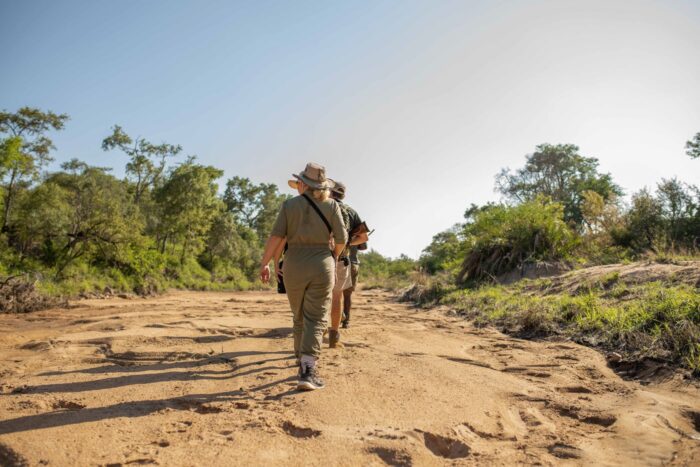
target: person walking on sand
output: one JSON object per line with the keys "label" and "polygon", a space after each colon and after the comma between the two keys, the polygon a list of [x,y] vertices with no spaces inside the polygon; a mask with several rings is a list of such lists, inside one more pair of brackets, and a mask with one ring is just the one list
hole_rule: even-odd
{"label": "person walking on sand", "polygon": [[352,305],[352,293],[356,290],[359,276],[360,261],[359,260],[359,249],[363,247],[366,249],[366,243],[351,246],[349,255],[350,263],[351,286],[343,290],[343,316],[341,324],[344,329],[349,327]]}
{"label": "person walking on sand", "polygon": [[[329,348],[335,348],[340,340],[340,334],[339,329],[341,322],[341,301],[344,297],[345,291],[355,286],[352,279],[352,266],[350,256],[352,247],[364,243],[368,240],[368,233],[361,233],[351,237],[340,254],[338,261],[336,278],[336,282],[333,292],[331,311],[331,328],[329,331]],[[331,198],[335,199],[340,206],[343,218],[349,237],[363,222],[357,212],[343,201],[345,197],[346,187],[342,182],[331,180]],[[346,302],[346,316],[343,327],[347,328],[349,318],[350,308]]]}
{"label": "person walking on sand", "polygon": [[300,195],[283,202],[265,248],[260,268],[260,276],[263,283],[270,280],[270,261],[286,239],[288,246],[284,263],[284,282],[293,317],[294,351],[300,363],[297,390],[311,390],[323,388],[325,384],[318,374],[318,361],[321,351],[323,335],[327,326],[336,271],[336,259],[347,243],[347,233],[338,203],[329,197],[329,186],[324,167],[315,163],[309,163],[303,172],[293,175],[296,180],[290,180],[290,185],[296,188]]}

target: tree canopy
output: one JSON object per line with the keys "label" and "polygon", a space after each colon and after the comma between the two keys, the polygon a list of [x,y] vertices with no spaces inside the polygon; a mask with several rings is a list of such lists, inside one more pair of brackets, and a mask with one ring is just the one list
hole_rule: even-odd
{"label": "tree canopy", "polygon": [[167,159],[177,156],[182,150],[182,146],[163,143],[156,145],[142,138],[132,139],[119,125],[115,125],[112,129],[112,134],[104,139],[101,147],[105,151],[119,149],[130,158],[126,166],[126,172],[133,183],[134,198],[137,203],[141,201],[145,192],[158,186],[166,167]]}
{"label": "tree canopy", "polygon": [[227,210],[234,215],[236,220],[254,230],[260,238],[265,237],[271,229],[282,202],[289,197],[279,193],[276,185],[265,183],[256,184],[247,178],[235,176],[227,182],[223,198]]}
{"label": "tree canopy", "polygon": [[0,173],[0,182],[4,204],[1,229],[4,233],[8,228],[8,221],[18,193],[22,186],[28,187],[31,183],[37,180],[42,169],[47,163],[51,161],[50,152],[54,147],[53,142],[47,135],[50,130],[62,130],[69,117],[64,114],[56,114],[50,111],[45,112],[35,108],[23,107],[14,112],[0,111]]}
{"label": "tree canopy", "polygon": [[180,145],[163,142],[156,144],[143,137],[132,137],[116,124],[101,145],[103,151],[119,151],[126,155],[124,179],[116,178],[108,167],[95,167],[75,158],[61,163],[60,170],[49,172],[44,169],[54,145],[47,136],[49,131],[62,129],[69,116],[23,107],[15,112],[0,112],[0,193],[4,204],[3,229],[0,233],[0,271],[32,271],[66,284],[74,284],[82,290],[93,284],[106,283],[136,290],[153,290],[168,284],[196,288],[224,286],[243,288],[255,280],[264,242],[285,196],[272,184],[255,182],[236,175],[225,183],[226,191],[220,195],[218,181],[224,174],[222,170],[198,163],[192,155],[179,163],[175,163],[182,150]]}
{"label": "tree canopy", "polygon": [[585,191],[597,192],[605,201],[622,194],[621,188],[613,182],[611,174],[599,174],[598,167],[599,163],[597,159],[580,155],[578,146],[570,144],[544,144],[537,146],[533,154],[526,156],[526,162],[524,167],[516,170],[504,169],[496,176],[496,189],[510,201],[517,203],[531,201],[543,195],[563,205],[565,220],[581,228],[584,220],[582,206]]}

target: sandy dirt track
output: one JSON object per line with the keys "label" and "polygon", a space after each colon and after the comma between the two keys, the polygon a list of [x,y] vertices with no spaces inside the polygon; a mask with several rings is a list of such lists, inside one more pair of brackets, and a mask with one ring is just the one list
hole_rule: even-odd
{"label": "sandy dirt track", "polygon": [[604,357],[596,351],[567,342],[537,342],[514,339],[490,329],[478,329],[442,310],[421,310],[393,302],[390,295],[377,291],[359,291],[351,329],[342,334],[343,348],[324,351],[321,370],[328,387],[312,393],[295,392],[296,370],[291,353],[291,321],[285,297],[272,293],[173,292],[157,298],[84,300],[71,309],[0,317],[0,465],[519,465],[700,465],[700,390],[677,379],[645,386],[621,379],[607,367]]}

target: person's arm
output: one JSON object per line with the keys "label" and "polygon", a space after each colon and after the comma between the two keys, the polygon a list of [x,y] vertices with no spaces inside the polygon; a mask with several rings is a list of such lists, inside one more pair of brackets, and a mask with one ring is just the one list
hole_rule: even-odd
{"label": "person's arm", "polygon": [[265,247],[260,267],[260,278],[262,282],[267,283],[270,278],[270,273],[269,262],[276,254],[281,244],[283,245],[287,235],[286,202],[283,202],[280,207],[280,210]]}
{"label": "person's arm", "polygon": [[332,236],[335,242],[333,249],[334,257],[335,255],[336,260],[345,248],[348,237],[347,231],[341,214],[339,205],[334,202],[330,221],[332,228]]}
{"label": "person's arm", "polygon": [[368,233],[365,232],[360,234],[353,236],[349,244],[349,246],[354,246],[359,245],[368,241],[369,235],[368,237]]}
{"label": "person's arm", "polygon": [[334,247],[334,256],[337,261],[340,255],[343,251],[345,249],[345,245],[336,243]]}
{"label": "person's arm", "polygon": [[[363,222],[357,211],[352,208],[349,208],[350,218],[350,222],[351,228],[349,229],[351,232],[358,228]],[[368,241],[369,236],[367,232],[363,232],[353,236],[349,239],[348,246],[354,246],[359,245]]]}
{"label": "person's arm", "polygon": [[273,260],[274,258],[274,266],[276,274],[279,274],[280,271],[278,271],[280,259],[284,251],[284,250],[286,243],[286,236],[281,243],[280,241],[280,243],[277,249],[275,250]]}
{"label": "person's arm", "polygon": [[270,270],[269,263],[272,259],[275,254],[283,243],[286,238],[278,236],[272,235],[267,240],[263,256],[260,267],[260,277],[261,281],[265,283],[269,282],[270,278]]}

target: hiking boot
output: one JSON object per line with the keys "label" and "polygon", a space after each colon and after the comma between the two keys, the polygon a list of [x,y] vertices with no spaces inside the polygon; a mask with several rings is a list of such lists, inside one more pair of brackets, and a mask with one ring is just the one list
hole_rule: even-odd
{"label": "hiking boot", "polygon": [[339,331],[331,329],[329,331],[329,348],[336,348],[338,343],[340,339],[340,335]]}
{"label": "hiking boot", "polygon": [[324,381],[318,377],[316,366],[311,368],[307,367],[302,371],[302,367],[300,367],[300,373],[298,382],[297,386],[297,390],[308,391],[312,390],[321,389],[325,387]]}

